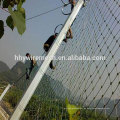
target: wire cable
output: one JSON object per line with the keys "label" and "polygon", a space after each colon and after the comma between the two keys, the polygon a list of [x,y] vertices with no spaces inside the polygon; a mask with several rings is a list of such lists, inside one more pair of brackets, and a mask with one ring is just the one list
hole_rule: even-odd
{"label": "wire cable", "polygon": [[58,9],[63,7],[64,5],[57,7],[48,11],[42,13],[34,16],[27,19],[25,20],[27,21],[33,19],[37,17],[39,17],[46,14],[54,11]]}

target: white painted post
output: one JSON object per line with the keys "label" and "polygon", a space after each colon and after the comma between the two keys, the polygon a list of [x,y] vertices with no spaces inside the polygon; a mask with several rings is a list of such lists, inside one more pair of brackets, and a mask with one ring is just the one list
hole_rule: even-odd
{"label": "white painted post", "polygon": [[38,71],[36,75],[30,85],[27,90],[23,96],[21,100],[17,106],[13,114],[10,119],[11,120],[19,120],[21,115],[23,112],[26,106],[34,93],[34,92],[39,84],[41,80],[49,65],[54,56],[57,51],[63,40],[66,35],[66,34],[70,27],[77,15],[79,11],[83,4],[83,0],[79,0],[73,10],[70,16],[69,16],[60,33],[56,39],[54,43],[47,56],[47,57],[51,59],[45,59]]}
{"label": "white painted post", "polygon": [[0,98],[0,103],[1,101],[5,95],[11,87],[11,85],[9,83],[8,85],[1,95]]}

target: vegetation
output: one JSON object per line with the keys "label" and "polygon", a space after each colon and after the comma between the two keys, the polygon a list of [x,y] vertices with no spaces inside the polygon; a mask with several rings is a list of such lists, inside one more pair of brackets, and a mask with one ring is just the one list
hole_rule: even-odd
{"label": "vegetation", "polygon": [[[22,6],[25,1],[26,0],[0,0],[0,8],[4,10],[9,13],[11,14],[7,17],[6,22],[7,26],[12,29],[12,30],[16,27],[18,31],[18,33],[22,35],[25,31],[26,30],[25,17],[25,10],[26,9],[22,8]],[[4,34],[4,21],[2,20],[0,20],[0,40]],[[14,11],[13,9],[14,7]]]}
{"label": "vegetation", "polygon": [[[42,79],[40,84],[32,98],[26,108],[21,117],[21,120],[97,120],[106,120],[106,117],[103,115],[99,116],[99,112],[97,111],[95,116],[95,112],[91,110],[84,109],[81,104],[77,106],[75,105],[70,103],[68,99],[64,100],[65,98],[61,96],[56,96],[59,94],[60,90],[67,91],[68,91],[66,95],[70,95],[70,91],[64,88],[61,83],[57,83],[57,81],[56,81],[51,78],[50,80],[50,76],[44,75],[43,79]],[[23,94],[23,92],[26,88],[25,84],[27,83],[25,82],[30,82],[23,79],[21,79],[23,80],[18,82],[16,87],[12,87],[8,92],[4,98],[4,102],[9,109],[10,112],[13,112],[14,109],[17,104],[21,98]],[[9,70],[9,71],[0,73],[0,87],[6,86],[9,84],[7,83],[12,83],[22,74],[24,74],[19,71],[24,71],[24,66],[22,63],[18,63],[10,70],[7,68],[5,69]],[[55,84],[60,87],[58,88],[60,89],[53,89],[51,82],[53,85]],[[1,93],[3,92],[4,88],[2,89],[0,89]],[[108,120],[114,120],[112,118]],[[3,67],[1,68],[4,68],[4,64]],[[102,103],[101,106],[103,106]]]}
{"label": "vegetation", "polygon": [[5,101],[9,103],[10,103],[11,107],[14,108],[15,107],[22,96],[22,91],[14,87],[15,88],[13,88],[9,91],[5,97]]}
{"label": "vegetation", "polygon": [[[69,103],[68,99],[64,102],[60,100],[50,99],[47,98],[46,100],[45,98],[43,99],[40,98],[36,95],[34,95],[27,106],[21,117],[21,120],[37,120],[35,119],[44,120],[97,120],[106,120],[106,117],[103,115],[99,116],[99,111],[98,113],[97,111],[95,116],[95,112],[91,112],[91,110],[81,109],[79,109],[83,107],[81,106],[76,106]],[[5,101],[10,104],[11,107],[14,109],[20,99],[23,93],[23,92],[15,87],[13,87],[5,97],[4,101]],[[113,120],[115,119],[111,119],[109,120]]]}
{"label": "vegetation", "polygon": [[0,96],[2,94],[4,90],[7,85],[7,82],[1,81],[0,84]]}

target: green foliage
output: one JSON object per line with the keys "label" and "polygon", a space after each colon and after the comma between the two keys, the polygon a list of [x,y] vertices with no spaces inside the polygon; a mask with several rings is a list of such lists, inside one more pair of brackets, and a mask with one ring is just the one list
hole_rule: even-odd
{"label": "green foliage", "polygon": [[0,40],[4,34],[4,23],[1,19],[0,22]]}
{"label": "green foliage", "polygon": [[[30,101],[22,115],[20,119],[21,120],[36,120],[34,119],[43,120],[97,120],[106,120],[106,117],[104,115],[100,115],[99,117],[99,113],[97,110],[96,113],[91,110],[83,109],[77,109],[82,107],[81,106],[77,106],[69,103],[68,99],[64,102],[60,100],[50,99],[51,98],[43,99],[39,98],[39,96],[35,95],[33,95]],[[5,99],[3,99],[13,107],[11,108],[15,108],[16,105],[20,99],[23,93],[23,91],[19,90],[19,89],[15,87],[11,89],[5,97]],[[111,118],[110,118],[109,120],[116,120]],[[67,108],[67,110],[65,109],[63,108]],[[4,84],[6,84],[5,82]],[[2,87],[2,84],[1,85]]]}
{"label": "green foliage", "polygon": [[38,96],[34,95],[27,106],[25,110],[25,113],[23,113],[22,118],[24,120],[33,120],[37,119],[42,120],[68,120],[68,115],[66,110],[62,108],[65,108],[65,104],[59,101],[60,102],[56,101],[52,101],[51,99],[44,100],[44,101],[39,98]]}
{"label": "green foliage", "polygon": [[9,17],[8,15],[6,22],[8,27],[9,26],[13,31],[14,27],[14,22],[11,15]]}
{"label": "green foliage", "polygon": [[14,108],[16,106],[22,95],[22,91],[17,89],[18,88],[15,88],[11,89],[5,98],[5,102],[6,100],[9,104],[10,102],[10,105]]}
{"label": "green foliage", "polygon": [[[42,120],[97,120],[106,120],[106,117],[103,115],[99,116],[99,112],[96,112],[96,116],[95,113],[90,110],[85,109],[79,110],[78,108],[80,107],[70,104],[67,98],[65,102],[65,103],[62,101],[52,101],[52,99],[42,100],[36,95],[34,95],[31,99],[25,110],[22,115],[20,119],[21,120],[33,120],[37,119]],[[7,95],[8,96],[5,96],[7,102],[10,103],[13,108],[14,108],[20,99],[23,93],[22,91],[16,88],[12,88],[14,89],[11,89]],[[67,111],[63,108],[69,108]],[[115,120],[110,118],[109,120]],[[69,109],[72,108],[74,109]],[[76,108],[78,109],[75,109]]]}
{"label": "green foliage", "polygon": [[22,8],[22,4],[26,1],[24,0],[20,0],[20,1],[17,7],[17,10],[21,12],[24,18],[26,17],[25,14],[25,10],[26,9]]}
{"label": "green foliage", "polygon": [[[80,120],[87,120],[85,119],[90,120],[97,120],[95,119],[100,120],[106,120],[106,117],[104,115],[100,115],[99,117],[99,112],[96,111],[96,115],[94,110],[94,112],[91,110],[84,109],[82,110],[81,111]],[[110,118],[109,120],[111,120]]]}
{"label": "green foliage", "polygon": [[77,106],[73,105],[69,103],[68,99],[66,99],[66,107],[69,114],[70,115],[72,115],[76,113],[78,109]]}
{"label": "green foliage", "polygon": [[[96,114],[95,111],[84,109],[78,109],[83,107],[79,106],[80,107],[73,105],[69,103],[68,99],[66,99],[66,103],[65,101],[66,105],[67,111],[69,115],[69,120],[97,120],[95,119],[100,120],[105,120],[108,118],[106,116],[102,114],[102,115],[99,116],[100,113],[98,112],[100,111],[96,111]],[[112,116],[109,120],[113,120]]]}
{"label": "green foliage", "polygon": [[23,5],[22,0],[20,0],[20,1],[17,6],[17,9],[19,12],[22,7],[22,3]]}
{"label": "green foliage", "polygon": [[77,120],[78,118],[77,114],[76,114],[78,110],[78,107],[69,103],[68,99],[66,97],[66,106],[69,116],[69,120]]}
{"label": "green foliage", "polygon": [[31,118],[27,111],[24,111],[22,115],[20,120],[31,120]]}
{"label": "green foliage", "polygon": [[14,22],[15,27],[16,26],[19,33],[20,34],[22,35],[25,31],[26,30],[25,19],[23,16],[23,14],[19,11],[12,11],[12,7],[10,6],[9,5],[8,9],[11,14],[12,18]]}
{"label": "green foliage", "polygon": [[[0,0],[0,4],[3,8],[8,8],[9,12],[11,15],[7,17],[6,22],[7,26],[11,28],[13,30],[15,26],[17,29],[19,34],[21,35],[25,32],[26,28],[26,24],[25,19],[26,15],[25,14],[25,10],[26,9],[22,8],[23,3],[27,0],[3,0],[3,3],[2,1],[2,0]],[[4,34],[4,22],[2,21],[0,21],[0,40]],[[12,9],[14,6],[14,12]],[[16,7],[17,9],[17,10],[15,9]],[[3,4],[1,5],[2,2]]]}
{"label": "green foliage", "polygon": [[25,9],[24,8],[20,8],[20,12],[21,12],[25,20],[26,16],[25,13]]}

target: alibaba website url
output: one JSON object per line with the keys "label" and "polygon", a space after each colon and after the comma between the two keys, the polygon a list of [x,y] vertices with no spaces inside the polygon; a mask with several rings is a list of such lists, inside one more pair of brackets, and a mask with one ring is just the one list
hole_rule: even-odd
{"label": "alibaba website url", "polygon": [[86,61],[84,60],[89,61],[94,60],[101,61],[102,59],[102,61],[106,60],[106,57],[104,56],[87,56],[83,55],[79,56],[77,55],[63,56],[56,56],[58,57],[54,56],[55,57],[48,56],[50,57],[46,56],[33,56],[29,57],[18,55],[14,55],[14,57],[15,61],[19,61],[32,60],[40,61],[43,60],[47,60],[51,59],[55,60],[59,60],[72,61],[70,60],[79,61]]}

